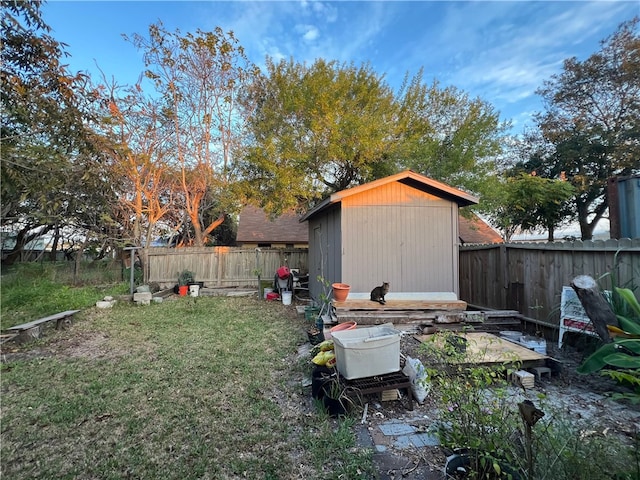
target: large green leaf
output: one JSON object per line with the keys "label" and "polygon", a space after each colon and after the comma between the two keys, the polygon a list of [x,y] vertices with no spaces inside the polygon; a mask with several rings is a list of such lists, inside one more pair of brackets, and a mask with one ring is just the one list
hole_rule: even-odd
{"label": "large green leaf", "polygon": [[620,315],[616,315],[621,329],[626,332],[632,334],[640,334],[640,323],[632,319]]}
{"label": "large green leaf", "polygon": [[577,372],[581,374],[589,374],[600,370],[607,364],[605,360],[607,356],[618,352],[614,343],[607,343],[601,347],[592,354],[577,368]]}
{"label": "large green leaf", "polygon": [[621,298],[628,304],[631,309],[635,312],[636,316],[640,318],[640,304],[636,298],[631,290],[627,288],[622,288],[616,287],[616,291]]}
{"label": "large green leaf", "polygon": [[624,353],[615,353],[604,357],[604,361],[609,365],[617,367],[629,369],[629,368],[636,369],[640,368],[640,357],[636,356],[632,356]]}
{"label": "large green leaf", "polygon": [[623,347],[629,350],[638,355],[640,355],[640,339],[626,339],[622,338],[615,341],[614,345]]}

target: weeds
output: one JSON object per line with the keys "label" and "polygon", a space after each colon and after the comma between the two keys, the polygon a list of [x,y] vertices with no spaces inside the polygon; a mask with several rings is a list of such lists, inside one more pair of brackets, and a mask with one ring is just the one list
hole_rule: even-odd
{"label": "weeds", "polygon": [[[637,432],[635,443],[629,445],[622,439],[594,429],[593,425],[580,424],[565,411],[554,411],[543,395],[534,399],[545,415],[531,429],[531,439],[525,433],[525,424],[519,414],[518,404],[529,396],[525,390],[516,388],[508,382],[510,374],[519,368],[517,362],[509,362],[497,367],[484,367],[476,364],[468,352],[454,348],[457,342],[449,340],[453,333],[434,334],[432,342],[424,344],[423,352],[435,368],[428,369],[433,393],[441,407],[439,435],[443,447],[451,452],[462,452],[470,478],[495,479],[563,480],[570,479],[592,480],[605,478],[628,480],[640,478],[639,439]],[[532,451],[531,463],[526,462],[527,454]]]}
{"label": "weeds", "polygon": [[91,279],[97,283],[89,282],[81,286],[71,286],[67,283],[70,264],[52,264],[30,263],[3,269],[0,286],[1,304],[0,310],[1,316],[1,328],[4,329],[42,317],[71,309],[81,309],[89,307],[106,295],[128,294],[128,285],[121,282],[113,283],[110,270],[100,264],[95,266],[94,273]]}

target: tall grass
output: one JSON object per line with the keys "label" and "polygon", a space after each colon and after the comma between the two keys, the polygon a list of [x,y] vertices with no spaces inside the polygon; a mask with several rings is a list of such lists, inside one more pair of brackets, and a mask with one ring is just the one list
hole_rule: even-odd
{"label": "tall grass", "polygon": [[87,308],[106,295],[128,294],[129,288],[127,283],[120,280],[121,275],[117,275],[111,265],[99,263],[82,266],[81,275],[75,278],[80,281],[73,285],[73,264],[68,262],[48,263],[33,262],[20,264],[10,267],[3,267],[0,285],[0,325],[2,329],[66,310]]}

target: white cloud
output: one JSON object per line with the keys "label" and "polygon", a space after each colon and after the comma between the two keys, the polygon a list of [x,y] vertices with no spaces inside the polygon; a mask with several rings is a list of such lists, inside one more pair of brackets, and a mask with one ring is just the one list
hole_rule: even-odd
{"label": "white cloud", "polygon": [[315,40],[319,37],[319,32],[318,28],[312,25],[304,24],[299,24],[295,26],[295,32],[302,34],[302,39],[308,42],[311,42]]}

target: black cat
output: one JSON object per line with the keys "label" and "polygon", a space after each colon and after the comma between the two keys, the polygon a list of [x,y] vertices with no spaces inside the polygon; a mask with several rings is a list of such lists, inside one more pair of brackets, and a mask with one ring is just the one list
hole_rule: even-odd
{"label": "black cat", "polygon": [[381,286],[377,286],[371,291],[371,295],[370,297],[371,301],[376,301],[383,305],[387,302],[385,300],[385,296],[389,290],[389,282],[384,282]]}

